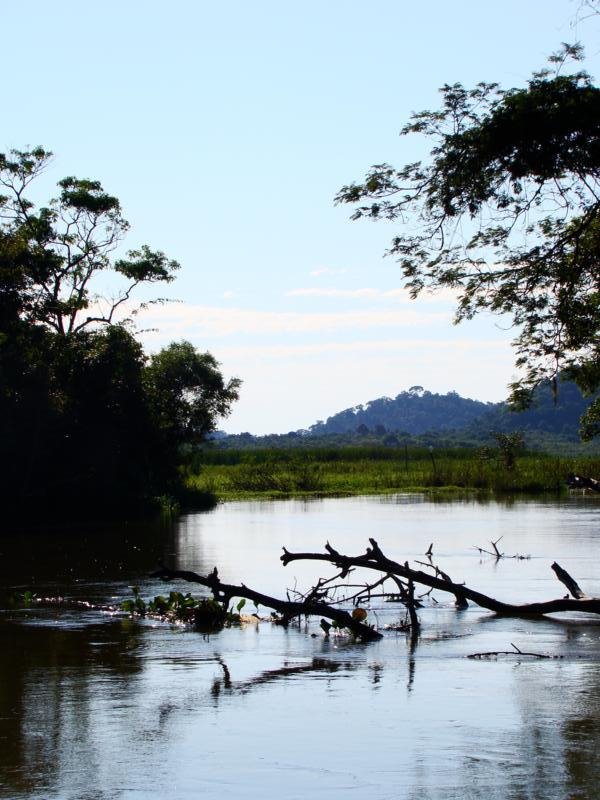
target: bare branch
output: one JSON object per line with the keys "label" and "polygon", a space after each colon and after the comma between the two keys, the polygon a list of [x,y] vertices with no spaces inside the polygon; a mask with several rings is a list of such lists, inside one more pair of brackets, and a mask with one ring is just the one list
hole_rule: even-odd
{"label": "bare branch", "polygon": [[[452,581],[439,570],[433,576],[422,571],[412,569],[405,564],[401,564],[385,557],[375,540],[370,538],[371,546],[364,555],[351,557],[340,554],[329,545],[326,546],[327,553],[291,553],[285,549],[281,559],[284,566],[295,560],[308,560],[327,561],[342,569],[349,569],[355,567],[381,571],[393,575],[448,593],[454,594],[457,599],[469,600],[482,607],[500,615],[522,617],[536,616],[558,612],[573,611],[596,614],[600,614],[600,599],[584,596],[577,598],[566,597],[542,602],[534,602],[517,604],[501,601],[461,584]],[[573,589],[577,585],[573,582]]]}
{"label": "bare branch", "polygon": [[227,606],[233,597],[246,598],[259,605],[273,609],[287,620],[303,616],[317,616],[332,620],[340,626],[348,629],[359,638],[369,642],[381,638],[381,634],[373,628],[353,618],[351,614],[341,609],[335,608],[321,601],[308,599],[297,602],[275,598],[256,591],[242,584],[238,586],[226,584],[220,581],[216,567],[208,576],[202,576],[192,571],[172,570],[162,567],[151,576],[166,580],[179,579],[199,584],[210,589],[216,600]]}

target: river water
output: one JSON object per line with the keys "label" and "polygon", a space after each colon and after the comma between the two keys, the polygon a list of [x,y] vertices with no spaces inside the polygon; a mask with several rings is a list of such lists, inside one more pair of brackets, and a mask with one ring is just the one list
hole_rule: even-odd
{"label": "river water", "polygon": [[[184,628],[80,606],[36,606],[0,611],[0,797],[15,800],[144,800],[148,798],[336,798],[409,799],[596,800],[600,794],[600,622],[574,614],[534,621],[499,618],[475,606],[457,612],[450,598],[436,592],[419,612],[423,628],[418,643],[388,629],[381,641],[362,645],[342,636],[325,638],[317,623],[285,630],[268,622],[229,629],[208,637]],[[296,562],[282,568],[279,549],[321,551],[326,540],[344,553],[359,554],[373,535],[387,555],[399,561],[420,559],[433,541],[434,561],[455,580],[509,601],[544,600],[566,594],[549,567],[555,559],[591,594],[600,595],[600,498],[586,497],[514,502],[433,502],[415,494],[384,497],[222,504],[209,513],[186,515],[171,524],[7,534],[0,541],[0,580],[13,591],[113,605],[129,595],[134,583],[147,598],[166,589],[147,575],[160,563],[204,573],[218,565],[222,579],[283,596],[287,587],[307,587],[317,576],[329,574],[327,564]],[[374,600],[368,619],[382,627],[402,617],[399,607]],[[473,660],[466,656],[479,652],[512,650],[511,645],[556,657],[540,660],[518,655]],[[502,536],[499,546],[507,555],[524,554],[531,558],[495,560],[475,550]]]}

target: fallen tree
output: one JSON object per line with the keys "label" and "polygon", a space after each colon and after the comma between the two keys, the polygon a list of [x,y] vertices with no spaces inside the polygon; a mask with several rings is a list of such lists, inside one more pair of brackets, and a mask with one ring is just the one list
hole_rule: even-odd
{"label": "fallen tree", "polygon": [[199,584],[211,590],[214,599],[220,603],[224,608],[228,608],[233,598],[243,598],[254,602],[257,607],[262,606],[272,609],[281,615],[280,623],[287,624],[294,618],[316,616],[332,621],[336,626],[349,629],[354,635],[363,640],[373,640],[381,638],[381,634],[372,627],[361,621],[362,615],[354,616],[349,612],[323,601],[324,593],[319,591],[318,584],[305,596],[298,600],[285,600],[273,597],[254,590],[244,585],[233,585],[224,583],[219,579],[217,567],[206,577],[192,571],[172,570],[162,567],[151,576],[166,580],[179,579]]}
{"label": "fallen tree", "polygon": [[[210,590],[214,601],[227,613],[234,598],[242,598],[276,612],[278,624],[288,625],[292,620],[314,616],[321,618],[321,626],[327,636],[332,627],[347,629],[360,640],[371,641],[381,638],[382,634],[366,622],[367,614],[363,606],[376,598],[396,601],[406,606],[406,621],[391,628],[395,629],[410,630],[412,635],[418,635],[420,625],[416,610],[423,604],[415,592],[415,585],[429,587],[424,596],[435,590],[454,595],[457,608],[466,608],[470,602],[499,615],[518,617],[534,617],[552,613],[573,611],[600,614],[600,598],[591,597],[584,592],[570,574],[555,562],[550,566],[557,578],[570,593],[558,599],[517,604],[499,600],[453,580],[432,561],[432,546],[426,555],[428,562],[418,561],[427,571],[410,567],[408,561],[401,563],[388,558],[382,551],[375,539],[369,538],[370,545],[363,554],[356,556],[342,554],[327,543],[323,553],[305,552],[293,553],[284,548],[281,560],[284,566],[294,561],[317,561],[329,563],[337,568],[336,574],[328,578],[321,578],[305,593],[295,590],[288,590],[286,599],[270,596],[242,584],[236,585],[221,582],[216,566],[212,572],[204,576],[192,571],[170,569],[163,566],[152,575],[165,581],[178,580],[199,584]],[[378,576],[373,582],[349,583],[347,577],[358,568],[377,572]],[[393,593],[385,589],[390,581],[394,586]],[[345,610],[342,605],[354,607],[352,611]],[[196,624],[202,629],[202,620],[198,618]]]}
{"label": "fallen tree", "polygon": [[554,562],[551,567],[559,581],[565,585],[571,595],[547,601],[516,604],[501,601],[452,580],[436,566],[431,564],[432,574],[410,568],[407,561],[403,564],[387,558],[381,550],[375,539],[369,538],[370,545],[364,554],[352,557],[341,554],[327,542],[324,553],[292,553],[285,549],[281,559],[284,566],[294,561],[309,560],[329,562],[341,570],[341,575],[347,574],[351,569],[358,568],[374,570],[454,595],[457,607],[465,607],[469,600],[481,607],[505,616],[528,617],[560,612],[573,611],[600,614],[600,598],[590,597],[582,591],[574,579],[561,566]]}

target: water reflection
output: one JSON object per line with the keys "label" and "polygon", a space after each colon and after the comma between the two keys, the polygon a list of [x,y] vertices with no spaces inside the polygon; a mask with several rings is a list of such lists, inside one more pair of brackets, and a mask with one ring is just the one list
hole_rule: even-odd
{"label": "water reflection", "polygon": [[152,521],[80,527],[38,529],[29,532],[25,530],[7,530],[0,537],[0,586],[25,586],[29,588],[50,585],[62,585],[75,587],[80,583],[91,583],[120,580],[131,582],[136,576],[146,576],[164,557],[175,528],[173,520],[161,518]]}
{"label": "water reflection", "polygon": [[52,790],[59,774],[77,764],[78,782],[95,774],[97,766],[94,749],[97,722],[94,711],[99,683],[110,684],[113,696],[123,699],[131,686],[130,678],[140,672],[142,667],[134,652],[139,642],[140,631],[126,620],[114,625],[96,625],[80,629],[35,626],[2,621],[0,625],[0,642],[10,642],[10,649],[4,647],[0,659],[0,770],[2,791],[11,797]]}
{"label": "water reflection", "polygon": [[551,670],[546,667],[521,667],[515,685],[515,697],[523,722],[519,734],[519,749],[524,767],[519,790],[522,797],[558,796],[584,798],[591,798],[596,795],[600,777],[600,769],[594,756],[600,743],[600,681],[595,666],[592,670],[589,665],[565,664]]}
{"label": "water reflection", "polygon": [[253,677],[240,681],[233,681],[228,667],[220,656],[216,656],[215,660],[221,667],[223,671],[223,677],[214,681],[211,688],[211,694],[217,700],[224,689],[230,694],[245,694],[254,689],[280,680],[298,676],[303,676],[318,673],[324,674],[331,673],[336,673],[343,668],[347,672],[351,672],[356,669],[356,665],[350,662],[343,665],[338,662],[322,658],[314,657],[309,663],[300,665],[292,665],[286,664],[276,669],[266,670]]}
{"label": "water reflection", "polygon": [[[419,613],[422,625],[420,638],[388,632],[382,641],[364,646],[336,636],[323,640],[318,624],[285,630],[265,623],[203,637],[185,629],[60,608],[0,612],[0,796],[12,800],[55,800],[216,796],[226,798],[395,798],[595,800],[600,777],[596,756],[600,741],[600,625],[583,619],[503,620],[473,606],[458,613],[449,597],[436,606],[429,598]],[[526,600],[552,597],[563,591],[548,566],[556,557],[590,593],[600,594],[599,505],[578,501],[504,504],[440,503],[406,497],[267,504],[227,504],[209,514],[184,516],[177,526],[105,531],[100,541],[89,535],[2,541],[4,585],[58,589],[66,595],[113,603],[138,581],[146,597],[164,589],[145,577],[162,559],[171,566],[207,572],[217,563],[224,580],[243,581],[277,595],[296,579],[303,587],[315,579],[314,564],[283,569],[278,562],[279,548],[318,550],[328,538],[343,551],[361,552],[372,534],[392,558],[421,558],[433,539],[435,557],[449,574],[495,596]],[[476,663],[465,657],[473,652],[510,649],[510,641],[527,650],[564,656],[561,660],[533,663],[510,658]],[[507,552],[533,552],[531,561],[494,563],[479,558],[472,545],[504,533]],[[372,610],[382,624],[396,619],[398,608],[383,603]]]}

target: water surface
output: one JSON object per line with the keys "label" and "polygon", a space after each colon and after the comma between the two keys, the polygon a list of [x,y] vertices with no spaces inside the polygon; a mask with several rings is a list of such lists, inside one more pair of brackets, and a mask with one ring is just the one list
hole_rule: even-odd
{"label": "water surface", "polygon": [[[324,638],[317,624],[285,630],[265,622],[205,637],[187,629],[82,608],[58,607],[22,609],[0,612],[0,796],[4,798],[76,799],[229,797],[234,798],[446,798],[597,798],[600,773],[595,757],[600,743],[600,624],[575,614],[538,621],[501,619],[474,606],[457,613],[448,597],[436,592],[421,611],[422,633],[418,643],[391,631],[381,641],[363,646],[343,637]],[[210,513],[185,515],[173,526],[128,526],[112,529],[53,531],[51,538],[22,534],[2,539],[2,584],[49,595],[113,604],[130,594],[129,586],[137,582],[147,597],[166,589],[146,576],[161,560],[173,567],[206,572],[218,565],[222,578],[275,594],[328,573],[327,565],[296,562],[283,569],[278,560],[281,546],[300,551],[320,550],[328,539],[339,551],[360,554],[373,535],[387,554],[397,560],[420,559],[432,541],[435,561],[456,580],[508,601],[547,599],[565,594],[549,567],[557,559],[590,594],[600,594],[600,501],[590,497],[543,501],[434,503],[419,496],[223,504]],[[507,656],[477,661],[466,657],[476,652],[511,649],[511,641],[521,649],[560,656],[547,661]],[[473,549],[501,536],[505,553],[531,555],[530,559],[495,561]],[[400,619],[401,609],[376,601],[369,615],[382,626]]]}

